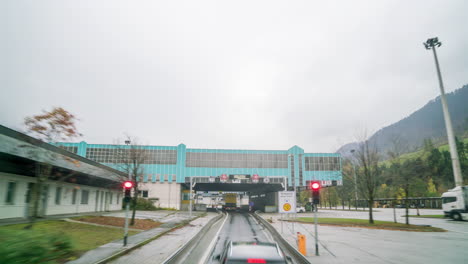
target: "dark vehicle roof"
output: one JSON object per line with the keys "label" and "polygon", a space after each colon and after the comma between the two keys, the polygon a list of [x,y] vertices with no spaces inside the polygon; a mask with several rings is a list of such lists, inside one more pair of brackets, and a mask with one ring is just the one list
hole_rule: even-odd
{"label": "dark vehicle roof", "polygon": [[278,248],[276,243],[252,242],[232,242],[231,252],[229,254],[227,263],[247,263],[246,260],[249,259],[262,259],[266,260],[266,263],[286,263],[284,257]]}

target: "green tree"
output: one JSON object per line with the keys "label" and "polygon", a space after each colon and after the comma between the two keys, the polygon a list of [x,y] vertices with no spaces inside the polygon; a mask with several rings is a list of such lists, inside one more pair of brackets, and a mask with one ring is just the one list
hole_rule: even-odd
{"label": "green tree", "polygon": [[299,204],[300,204],[304,206],[308,203],[310,195],[311,195],[310,192],[312,192],[308,190],[304,190],[299,193],[298,205]]}
{"label": "green tree", "polygon": [[434,148],[434,145],[431,139],[429,138],[425,139],[424,138],[423,144],[423,148],[424,152],[430,153]]}
{"label": "green tree", "polygon": [[[464,181],[464,183],[467,183],[468,185],[468,142],[465,144],[456,137],[455,139],[459,156],[460,165]],[[468,134],[468,129],[467,132]]]}
{"label": "green tree", "polygon": [[431,197],[435,197],[439,196],[439,192],[438,194],[436,187],[432,178],[429,178],[427,184],[427,189],[426,196]]}

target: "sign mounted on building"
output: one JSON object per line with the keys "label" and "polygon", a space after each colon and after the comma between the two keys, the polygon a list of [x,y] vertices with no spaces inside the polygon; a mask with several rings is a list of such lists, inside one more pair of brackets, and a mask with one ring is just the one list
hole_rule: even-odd
{"label": "sign mounted on building", "polygon": [[242,174],[236,175],[232,174],[228,176],[230,177],[228,178],[233,179],[241,179],[241,180],[245,179],[249,179],[250,177],[250,175],[246,174]]}
{"label": "sign mounted on building", "polygon": [[254,174],[252,177],[252,182],[254,183],[258,183],[259,179],[259,178],[258,174]]}
{"label": "sign mounted on building", "polygon": [[226,182],[228,178],[229,177],[225,174],[222,174],[220,177],[221,182]]}
{"label": "sign mounted on building", "polygon": [[295,213],[296,211],[296,201],[295,192],[289,191],[285,191],[281,192],[278,192],[279,207],[278,210],[279,213]]}

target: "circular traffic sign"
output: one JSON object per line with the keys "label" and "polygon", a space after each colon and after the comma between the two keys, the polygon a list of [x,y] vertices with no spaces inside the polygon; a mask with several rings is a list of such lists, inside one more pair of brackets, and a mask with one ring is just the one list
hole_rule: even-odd
{"label": "circular traffic sign", "polygon": [[225,181],[227,181],[227,175],[226,174],[222,174],[220,178],[220,180],[224,182]]}
{"label": "circular traffic sign", "polygon": [[283,206],[284,211],[290,211],[291,209],[291,205],[289,203],[285,203]]}

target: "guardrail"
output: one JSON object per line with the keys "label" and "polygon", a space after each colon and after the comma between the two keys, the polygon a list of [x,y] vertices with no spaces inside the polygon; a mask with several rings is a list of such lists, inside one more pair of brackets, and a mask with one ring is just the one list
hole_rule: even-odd
{"label": "guardrail", "polygon": [[287,252],[284,253],[288,255],[296,262],[293,263],[302,263],[307,264],[311,262],[306,258],[294,247],[287,242],[278,232],[273,226],[255,212],[253,215],[270,233],[273,237],[274,239],[283,250]]}
{"label": "guardrail", "polygon": [[196,246],[200,239],[202,237],[206,234],[207,230],[209,230],[213,224],[217,222],[219,220],[224,216],[224,213],[219,213],[219,215],[213,218],[196,234],[183,246],[176,251],[166,259],[163,263],[166,264],[175,264],[182,263],[183,259],[182,259],[185,255],[185,253],[190,251],[191,250]]}

